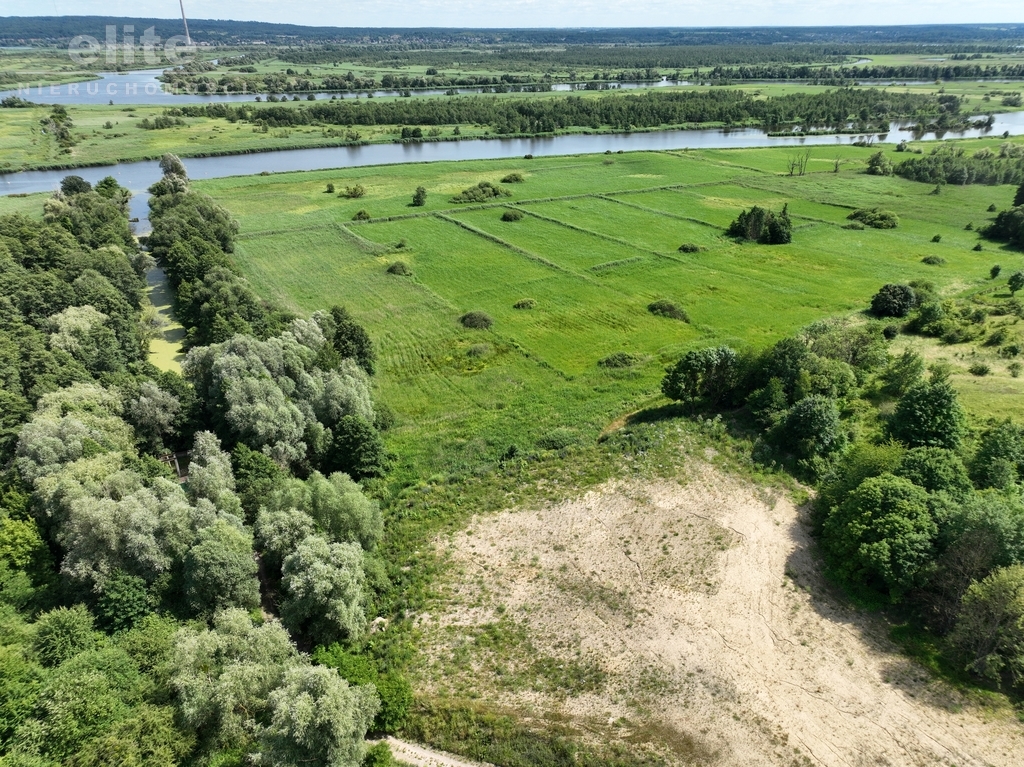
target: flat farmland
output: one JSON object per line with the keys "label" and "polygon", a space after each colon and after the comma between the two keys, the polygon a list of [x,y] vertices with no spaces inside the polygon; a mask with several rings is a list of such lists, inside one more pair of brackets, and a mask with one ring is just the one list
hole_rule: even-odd
{"label": "flat farmland", "polygon": [[[512,445],[528,450],[557,439],[591,441],[622,414],[659,401],[663,368],[688,349],[718,343],[758,349],[822,317],[861,312],[885,282],[927,280],[948,296],[984,284],[992,264],[1001,262],[1005,275],[1024,259],[986,242],[978,252],[976,228],[1013,199],[1013,187],[961,186],[933,194],[931,185],[863,174],[864,162],[876,148],[814,147],[807,176],[788,176],[787,164],[794,150],[638,153],[364,168],[224,179],[196,183],[239,219],[241,229],[234,259],[243,273],[264,296],[303,315],[341,303],[364,323],[379,348],[378,394],[398,415],[389,439],[410,472],[463,472],[499,458]],[[724,233],[738,212],[755,204],[779,209],[786,204],[794,220],[793,242],[782,247],[738,242]],[[901,225],[893,231],[845,229],[851,210],[876,205],[897,212]],[[451,197],[482,181],[499,184],[512,194],[479,204],[454,204]],[[657,299],[669,299],[687,311],[689,323],[653,315],[646,308]],[[458,318],[469,311],[485,311],[494,321],[489,330],[464,329]],[[598,363],[618,351],[630,353],[635,364],[610,369]],[[425,206],[411,206],[412,192],[420,185],[428,191]],[[352,199],[337,194],[359,184],[364,194]],[[387,268],[401,260],[411,274],[390,274]],[[921,263],[927,255],[946,259],[942,267]],[[523,213],[518,221],[501,220],[510,209]],[[520,183],[501,183],[512,172],[523,176]],[[367,211],[370,221],[352,221],[357,211]],[[532,299],[532,309],[513,308],[524,299]],[[978,140],[971,148],[997,143]]]}

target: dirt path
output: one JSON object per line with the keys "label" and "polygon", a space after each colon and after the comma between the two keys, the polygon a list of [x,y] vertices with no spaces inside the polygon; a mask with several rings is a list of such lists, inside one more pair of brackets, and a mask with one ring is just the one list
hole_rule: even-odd
{"label": "dirt path", "polygon": [[[435,644],[433,678],[444,678],[449,691],[472,690],[494,704],[533,713],[549,711],[580,721],[606,723],[600,738],[647,739],[677,751],[681,760],[736,765],[955,765],[965,767],[1024,764],[1024,730],[1007,708],[979,709],[894,651],[880,622],[839,605],[828,597],[797,509],[786,500],[771,501],[750,486],[705,468],[686,486],[671,482],[609,485],[575,500],[535,512],[507,512],[479,519],[451,542],[451,555],[461,574],[451,592],[451,609],[425,623]],[[472,647],[472,628],[497,620],[499,615],[522,616],[539,651],[569,662],[574,658],[593,658],[609,675],[603,689],[566,697],[534,685],[532,692],[508,688],[486,674],[494,659],[482,650],[459,661],[465,669],[451,663],[455,649]]]}
{"label": "dirt path", "polygon": [[396,739],[389,736],[386,740],[390,747],[394,757],[402,763],[416,767],[494,767],[488,764],[466,760],[452,755]]}

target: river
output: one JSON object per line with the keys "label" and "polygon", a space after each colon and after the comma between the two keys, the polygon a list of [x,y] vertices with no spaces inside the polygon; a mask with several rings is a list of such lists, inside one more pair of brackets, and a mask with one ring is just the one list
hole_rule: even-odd
{"label": "river", "polygon": [[[12,96],[44,104],[81,105],[99,105],[111,103],[118,105],[146,105],[171,106],[182,104],[230,102],[254,102],[256,98],[265,99],[267,94],[261,91],[245,93],[219,93],[209,94],[167,90],[159,78],[164,69],[134,71],[123,73],[104,73],[94,80],[57,85],[24,83],[18,88],[0,92],[0,99]],[[654,88],[689,85],[689,82],[664,78],[653,81],[598,81],[596,86],[592,83],[552,83],[549,90],[557,92],[586,91],[588,86],[602,90]],[[456,95],[469,95],[494,92],[491,87],[466,87],[411,89],[404,92],[412,96],[435,96],[450,95],[449,90]],[[368,98],[368,92],[356,92],[278,95],[280,99],[294,95],[305,101],[312,94],[315,100],[335,98]],[[404,93],[396,89],[380,89],[371,92],[374,97],[399,97]],[[506,85],[510,91],[531,88],[527,85]]]}
{"label": "river", "polygon": [[[186,159],[189,177],[198,180],[245,175],[407,163],[512,158],[527,155],[542,156],[629,151],[651,151],[753,147],[811,147],[849,144],[866,136],[844,135],[773,137],[756,128],[731,129],[671,130],[637,133],[601,134],[410,143],[375,144],[362,146],[267,151],[260,153]],[[143,218],[147,212],[144,191],[161,176],[157,161],[144,161],[72,170],[14,172],[0,175],[0,195],[54,191],[65,176],[74,173],[93,183],[110,174],[134,193],[132,216]],[[905,139],[924,140],[1024,134],[1024,111],[997,115],[992,129],[973,129],[959,133],[912,135],[902,123],[892,123],[887,133],[869,134],[873,140],[892,143]]]}

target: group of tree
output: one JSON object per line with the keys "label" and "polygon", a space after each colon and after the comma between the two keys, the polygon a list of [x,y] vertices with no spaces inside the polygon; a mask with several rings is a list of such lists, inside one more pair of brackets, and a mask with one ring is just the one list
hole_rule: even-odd
{"label": "group of tree", "polygon": [[[389,587],[386,564],[376,550],[384,529],[381,511],[355,479],[381,475],[389,461],[378,430],[387,413],[370,398],[374,348],[364,329],[340,306],[299,320],[258,301],[227,260],[235,228],[226,213],[191,190],[181,162],[166,156],[163,177],[153,188],[153,250],[174,278],[186,322],[197,321],[183,375],[159,371],[147,362],[145,273],[154,263],[132,237],[127,217],[129,194],[109,178],[94,187],[72,175],[46,204],[42,218],[0,216],[0,620],[0,760],[13,766],[218,763],[357,765],[367,729],[399,728],[410,703],[409,686],[387,660],[361,654],[363,636],[379,594]],[[348,673],[336,663],[319,664],[296,648],[321,645],[357,659],[374,673]],[[177,450],[184,483],[163,455]]]}
{"label": "group of tree", "polygon": [[1011,207],[998,213],[994,221],[983,230],[983,234],[990,239],[1006,242],[1024,251],[1024,182],[1022,182],[1016,193]]}
{"label": "group of tree", "polygon": [[[887,341],[901,331],[916,332],[926,326],[938,303],[928,286],[886,285],[872,301],[872,312],[881,319],[859,324],[844,320],[819,322],[761,352],[738,352],[726,346],[689,351],[667,372],[662,387],[666,396],[698,409],[729,410],[759,430],[755,457],[788,465],[819,486],[811,517],[829,572],[840,584],[863,597],[894,605],[939,637],[945,654],[964,669],[994,684],[1024,685],[1024,503],[1019,492],[1024,483],[1024,427],[1007,420],[972,429],[945,367],[933,366],[928,373],[923,359],[913,351],[891,355]],[[890,317],[908,318],[902,326],[891,323]]]}
{"label": "group of tree", "polygon": [[787,244],[792,241],[792,224],[788,211],[788,205],[784,205],[782,210],[778,213],[755,205],[749,210],[742,211],[737,218],[731,223],[726,232],[728,236],[770,245]]}
{"label": "group of tree", "polygon": [[779,125],[804,124],[845,128],[852,119],[886,120],[901,117],[930,120],[946,111],[945,105],[934,95],[886,92],[870,89],[841,88],[819,93],[799,93],[762,98],[746,92],[721,89],[677,91],[659,91],[594,98],[571,96],[555,99],[492,98],[473,96],[438,99],[356,100],[351,99],[323,100],[295,107],[230,104],[187,105],[174,108],[174,115],[189,117],[217,117],[276,128],[304,125],[381,125],[432,126],[468,124],[488,125],[498,134],[550,132],[573,127],[655,128],[664,125],[707,123]]}
{"label": "group of tree", "polygon": [[[986,147],[969,155],[964,148],[955,144],[941,144],[926,155],[905,160],[891,168],[891,172],[909,180],[932,184],[966,185],[971,184],[1001,185],[1005,184],[1024,185],[1024,148],[1017,144],[1005,143],[996,152]],[[891,167],[882,162],[880,168]],[[886,176],[891,173],[879,173]]]}

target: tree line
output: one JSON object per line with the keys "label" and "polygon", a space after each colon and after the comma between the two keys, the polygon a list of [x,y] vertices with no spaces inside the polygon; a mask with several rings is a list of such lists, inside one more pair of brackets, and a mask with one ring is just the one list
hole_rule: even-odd
{"label": "tree line", "polygon": [[320,101],[295,107],[220,104],[180,106],[166,112],[170,116],[217,117],[233,122],[244,121],[273,128],[303,125],[450,125],[464,123],[488,125],[498,134],[551,132],[571,127],[651,128],[692,123],[757,124],[771,126],[797,123],[846,127],[851,120],[865,119],[886,120],[898,117],[931,117],[948,109],[935,96],[919,94],[897,94],[868,89],[838,89],[818,94],[796,94],[760,99],[742,91],[713,90],[676,92],[652,92],[594,98],[571,96],[555,99],[500,99],[480,97],[460,97],[447,99],[353,100]]}
{"label": "tree line", "polygon": [[752,63],[736,67],[716,66],[705,72],[693,71],[690,77],[701,80],[804,80],[816,83],[851,82],[867,80],[912,80],[923,81],[971,79],[1024,79],[1024,64],[1004,64],[956,63],[941,64],[823,66],[819,65],[785,65],[773,62],[762,66]]}

